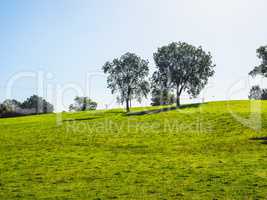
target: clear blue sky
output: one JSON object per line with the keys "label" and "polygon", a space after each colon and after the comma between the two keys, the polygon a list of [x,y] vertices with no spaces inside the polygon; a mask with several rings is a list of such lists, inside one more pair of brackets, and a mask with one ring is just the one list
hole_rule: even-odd
{"label": "clear blue sky", "polygon": [[[267,28],[266,24],[267,14],[266,10],[267,4],[266,0],[146,0],[47,0],[43,1],[29,0],[20,1],[10,0],[1,2],[0,11],[0,100],[6,99],[6,84],[11,77],[20,72],[32,72],[41,71],[54,75],[46,82],[54,87],[59,84],[64,85],[72,83],[85,88],[86,74],[96,74],[90,83],[91,90],[90,97],[98,101],[103,108],[106,103],[114,107],[113,98],[106,86],[106,80],[100,69],[104,63],[128,51],[133,52],[150,61],[151,73],[155,67],[152,57],[157,48],[172,41],[185,41],[197,46],[202,45],[205,50],[210,51],[216,64],[216,76],[211,79],[204,96],[206,100],[218,100],[230,98],[241,99],[247,98],[249,88],[243,84],[248,78],[247,74],[259,61],[256,56],[256,48],[267,43]],[[35,82],[28,77],[15,82],[13,97],[22,100],[35,92]],[[75,96],[75,92],[67,91],[64,96],[64,104],[71,103],[71,99]],[[57,105],[57,109],[63,109],[63,105]],[[185,96],[183,102],[187,101]],[[149,100],[143,103],[148,104]],[[241,80],[240,84],[235,84]]]}

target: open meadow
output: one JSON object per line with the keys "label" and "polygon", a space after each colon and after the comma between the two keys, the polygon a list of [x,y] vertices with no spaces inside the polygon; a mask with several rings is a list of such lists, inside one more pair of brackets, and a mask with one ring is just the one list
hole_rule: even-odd
{"label": "open meadow", "polygon": [[158,107],[134,108],[132,112],[128,114],[119,109],[73,113],[62,113],[62,121],[59,115],[51,114],[14,118],[0,119],[0,199],[98,199],[180,199],[265,199],[267,195],[267,101],[224,101],[200,104],[188,105],[176,110],[169,107]]}

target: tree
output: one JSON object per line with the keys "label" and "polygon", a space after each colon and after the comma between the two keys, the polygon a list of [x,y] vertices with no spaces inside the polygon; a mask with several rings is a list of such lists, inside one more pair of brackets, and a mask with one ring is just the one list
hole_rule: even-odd
{"label": "tree", "polygon": [[260,47],[256,50],[257,52],[257,56],[260,60],[261,58],[261,64],[259,66],[255,66],[254,69],[248,74],[254,77],[257,75],[261,75],[265,77],[267,77],[267,46],[262,46]]}
{"label": "tree", "polygon": [[260,100],[267,100],[267,89],[262,89],[257,85],[258,86],[253,86],[250,91],[249,95],[249,99]]}
{"label": "tree", "polygon": [[20,115],[20,109],[21,103],[19,101],[12,99],[8,99],[6,100],[1,104],[0,105],[0,117],[5,117],[16,116]]}
{"label": "tree", "polygon": [[5,108],[6,106],[6,110],[8,110],[10,112],[16,112],[16,110],[18,110],[20,108],[21,104],[20,102],[14,99],[9,99],[5,100],[2,104]]}
{"label": "tree", "polygon": [[92,110],[96,110],[97,106],[97,103],[90,99],[91,98],[85,97],[77,97],[74,99],[75,103],[70,105],[69,108],[70,111],[81,111]]}
{"label": "tree", "polygon": [[54,109],[53,105],[48,102],[41,97],[37,96],[38,95],[34,95],[32,96],[26,100],[21,104],[21,108],[25,110],[29,110],[27,114],[30,112],[33,114],[51,113],[52,113]]}
{"label": "tree", "polygon": [[[264,77],[267,77],[267,46],[261,46],[256,50],[257,54],[257,57],[262,60],[261,61],[260,65],[253,67],[255,68],[251,71],[249,73],[250,76],[254,77],[258,75],[260,75]],[[267,99],[267,89],[262,89],[258,86],[253,86],[250,91],[249,95],[249,99],[259,99],[263,100]]]}
{"label": "tree", "polygon": [[130,103],[133,99],[137,99],[141,103],[142,98],[147,96],[149,92],[149,82],[145,79],[148,77],[149,73],[148,61],[142,59],[138,56],[132,53],[126,53],[119,58],[115,58],[112,62],[106,62],[103,68],[104,74],[108,74],[107,81],[108,88],[111,88],[111,94],[118,93],[118,98],[117,98],[120,103],[126,103],[126,109],[128,113],[131,107]]}
{"label": "tree", "polygon": [[152,76],[158,77],[158,83],[162,86],[176,90],[176,106],[180,108],[180,97],[182,92],[186,92],[192,97],[196,97],[206,85],[208,81],[208,78],[214,75],[214,69],[215,65],[213,65],[211,56],[209,52],[207,54],[201,47],[195,47],[189,44],[182,42],[176,43],[174,42],[166,46],[161,47],[154,55],[154,59],[156,64],[157,69]]}

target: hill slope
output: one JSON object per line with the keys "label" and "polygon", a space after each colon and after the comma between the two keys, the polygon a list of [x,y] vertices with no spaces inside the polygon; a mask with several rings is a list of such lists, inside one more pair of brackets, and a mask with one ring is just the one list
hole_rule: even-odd
{"label": "hill slope", "polygon": [[200,105],[186,106],[178,110],[159,109],[161,107],[137,108],[128,116],[120,110],[101,111],[63,114],[62,121],[60,125],[55,122],[61,119],[54,114],[47,115],[5,119],[0,119],[0,199],[129,199],[264,199],[267,195],[267,137],[267,102],[255,101],[233,101],[231,102],[213,102]]}

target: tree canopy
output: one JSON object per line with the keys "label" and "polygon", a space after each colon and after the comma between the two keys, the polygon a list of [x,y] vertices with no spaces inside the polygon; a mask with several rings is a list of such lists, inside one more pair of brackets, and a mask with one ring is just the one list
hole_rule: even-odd
{"label": "tree canopy", "polygon": [[104,73],[108,74],[107,81],[107,87],[111,89],[112,94],[116,93],[118,94],[117,98],[120,103],[126,103],[126,109],[128,113],[130,111],[131,101],[136,98],[139,102],[144,97],[146,97],[149,92],[149,83],[147,80],[149,73],[148,61],[147,61],[132,53],[126,53],[119,58],[115,58],[112,62],[106,62],[103,67]]}
{"label": "tree canopy", "polygon": [[196,97],[206,85],[209,77],[213,76],[215,66],[212,62],[212,57],[209,52],[207,53],[203,50],[201,46],[197,47],[191,45],[183,42],[173,42],[166,46],[160,47],[154,55],[154,59],[156,64],[157,69],[152,76],[158,81],[156,81],[160,86],[160,88],[175,89],[176,91],[176,104],[178,108],[180,105],[180,97],[182,92],[186,92],[192,97]]}

